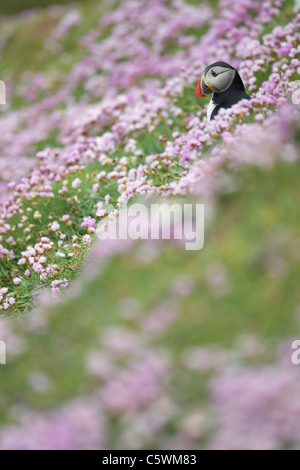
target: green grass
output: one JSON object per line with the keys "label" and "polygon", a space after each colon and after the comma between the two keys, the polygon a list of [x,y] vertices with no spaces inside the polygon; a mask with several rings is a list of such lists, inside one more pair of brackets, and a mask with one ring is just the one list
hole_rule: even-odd
{"label": "green grass", "polygon": [[[102,272],[93,281],[81,280],[81,290],[77,296],[51,310],[49,332],[45,335],[27,334],[29,347],[22,359],[3,369],[3,379],[0,384],[2,409],[5,409],[19,397],[23,403],[36,409],[48,409],[78,394],[85,394],[93,389],[94,383],[86,377],[84,363],[87,353],[97,347],[100,333],[113,326],[136,328],[136,322],[120,315],[120,306],[125,298],[134,298],[140,302],[145,315],[170,296],[170,286],[179,276],[189,276],[195,280],[195,292],[185,300],[177,300],[182,313],[162,337],[154,341],[156,348],[169,348],[178,364],[178,373],[175,390],[179,397],[182,386],[185,393],[181,398],[186,406],[199,402],[199,396],[206,397],[206,379],[199,385],[199,379],[180,368],[180,360],[183,352],[192,347],[217,345],[226,349],[234,348],[239,337],[253,334],[274,345],[299,333],[299,327],[295,318],[295,311],[300,301],[298,285],[300,270],[294,247],[300,240],[299,207],[292,202],[299,199],[300,164],[277,163],[272,170],[247,169],[238,176],[242,189],[233,195],[220,197],[217,220],[207,229],[205,246],[201,252],[187,252],[166,244],[159,255],[148,265],[139,260],[144,245],[139,245],[102,266]],[[56,383],[54,390],[44,395],[24,392],[28,374],[39,355],[38,370],[45,370]],[[218,263],[226,268],[229,281],[229,291],[220,297],[207,283],[207,269]],[[282,276],[271,277],[267,265],[276,256],[287,267]]]}
{"label": "green grass", "polygon": [[[30,9],[38,7],[45,7],[51,5],[58,4],[62,4],[75,3],[71,0],[1,0],[0,10],[0,14],[13,14]],[[84,1],[85,0],[81,0],[83,4]]]}

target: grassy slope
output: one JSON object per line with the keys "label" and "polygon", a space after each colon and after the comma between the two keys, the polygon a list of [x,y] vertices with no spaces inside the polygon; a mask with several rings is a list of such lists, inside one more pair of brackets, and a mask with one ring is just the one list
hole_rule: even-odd
{"label": "grassy slope", "polygon": [[[85,353],[96,346],[99,333],[105,326],[126,323],[120,314],[119,304],[125,298],[131,297],[140,299],[147,312],[161,299],[168,296],[170,285],[179,275],[188,274],[196,279],[197,287],[193,295],[182,304],[184,313],[161,340],[164,345],[169,345],[177,356],[190,345],[207,345],[213,343],[226,347],[232,347],[240,335],[251,333],[276,341],[299,333],[299,327],[295,319],[295,311],[300,302],[298,285],[299,273],[298,255],[300,234],[299,225],[299,192],[300,165],[281,163],[269,171],[251,170],[239,175],[242,189],[237,193],[221,198],[216,222],[207,235],[205,249],[198,253],[187,254],[169,247],[152,264],[142,265],[135,254],[129,253],[115,259],[95,281],[86,286],[79,298],[55,309],[51,318],[50,334],[46,336],[29,336],[27,341],[30,345],[24,359],[3,370],[0,402],[4,409],[18,398],[36,408],[49,408],[80,392],[85,393],[94,385],[85,380],[83,364]],[[39,359],[37,367],[48,372],[55,381],[57,387],[49,394],[38,396],[27,390],[27,376],[38,355]],[[227,269],[230,282],[230,289],[227,295],[219,298],[213,295],[205,279],[206,268],[215,263],[222,263]],[[50,72],[56,65],[56,58],[46,58],[39,49],[40,39],[44,40],[46,35],[45,23],[49,20],[41,14],[40,23],[36,25],[38,37],[31,63],[33,69],[43,68]],[[3,68],[11,68],[14,62],[13,53],[20,53],[27,36],[29,42],[31,26],[26,24],[20,28],[20,33],[12,41],[2,64]],[[269,275],[268,266],[274,256],[287,267],[284,277],[274,279]],[[187,114],[196,110],[196,103],[186,99],[189,93],[188,89],[181,103]],[[158,142],[155,137],[147,141],[140,137],[141,144],[149,152]],[[189,397],[185,396],[185,403],[196,399],[192,378],[188,378],[191,385],[188,389]],[[75,42],[70,41],[70,53],[75,49]],[[178,373],[177,384],[186,379]],[[19,70],[25,68],[25,59]],[[87,31],[91,26],[86,22]],[[16,397],[15,390],[21,395]]]}
{"label": "grassy slope", "polygon": [[[22,401],[38,409],[45,409],[62,402],[69,397],[92,390],[94,385],[86,376],[84,363],[87,353],[97,347],[100,334],[109,326],[125,326],[136,330],[135,321],[123,319],[121,306],[125,299],[137,299],[141,304],[145,315],[158,305],[162,299],[169,298],[171,285],[179,276],[188,275],[195,279],[196,286],[193,295],[181,302],[181,316],[157,342],[157,346],[169,348],[178,364],[178,373],[175,390],[180,399],[180,387],[185,386],[184,405],[199,401],[199,393],[205,394],[205,381],[199,384],[199,378],[185,375],[187,370],[180,372],[180,360],[182,352],[193,346],[217,345],[224,348],[234,348],[241,336],[253,334],[275,345],[280,341],[298,336],[300,332],[295,313],[300,301],[298,281],[300,275],[298,258],[295,253],[299,247],[300,229],[296,222],[300,215],[299,207],[292,202],[299,199],[300,164],[291,166],[281,163],[270,171],[250,170],[240,175],[244,188],[233,195],[223,197],[219,204],[217,222],[207,231],[205,247],[202,251],[188,253],[166,245],[158,257],[150,263],[141,262],[142,245],[113,260],[94,281],[87,283],[79,297],[53,309],[51,313],[49,333],[45,336],[28,334],[29,349],[21,361],[15,361],[11,366],[4,369],[1,384],[1,400],[4,409],[17,398],[11,391],[22,390]],[[35,363],[38,370],[47,370],[47,374],[55,381],[56,387],[51,393],[40,396],[28,390],[27,378]],[[229,281],[229,292],[219,298],[207,283],[207,269],[216,264],[220,264],[226,269]],[[282,277],[274,278],[270,275],[269,266],[274,258],[284,264],[286,270]],[[276,191],[280,185],[281,192]]]}
{"label": "grassy slope", "polygon": [[[95,9],[99,10],[101,6],[101,2],[94,0],[87,0],[79,4],[84,20],[66,39],[63,43],[63,50],[70,58],[67,64],[57,54],[45,49],[44,45],[51,30],[55,27],[59,20],[59,17],[51,17],[47,12],[42,10],[31,18],[19,24],[16,30],[16,34],[12,35],[8,33],[8,39],[2,54],[0,68],[0,73],[9,71],[17,84],[21,78],[22,73],[30,72],[35,73],[42,71],[47,77],[51,77],[55,72],[68,73],[74,64],[78,62],[85,52],[78,43],[78,39],[88,32],[94,27],[98,27],[99,17],[99,13],[94,14]],[[3,28],[7,27],[8,31],[10,23],[14,24],[14,17],[10,18],[0,17],[0,23]],[[14,107],[19,107],[21,103],[16,103]]]}

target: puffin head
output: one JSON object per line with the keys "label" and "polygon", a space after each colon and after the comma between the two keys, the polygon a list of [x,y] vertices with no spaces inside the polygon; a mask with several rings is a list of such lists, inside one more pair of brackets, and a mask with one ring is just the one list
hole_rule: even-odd
{"label": "puffin head", "polygon": [[206,97],[214,93],[221,93],[227,90],[232,84],[235,76],[237,72],[231,65],[224,62],[215,62],[207,67],[197,86],[196,95],[198,99]]}

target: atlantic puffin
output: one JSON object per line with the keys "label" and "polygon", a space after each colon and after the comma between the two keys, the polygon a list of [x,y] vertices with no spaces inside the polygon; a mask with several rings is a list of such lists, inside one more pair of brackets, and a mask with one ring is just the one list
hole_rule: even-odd
{"label": "atlantic puffin", "polygon": [[221,61],[212,64],[207,67],[197,86],[196,95],[198,99],[213,95],[208,107],[207,116],[208,120],[213,120],[219,112],[221,108],[229,109],[230,108],[241,100],[245,99],[249,100],[252,98],[246,93],[244,85],[238,71],[229,64]]}

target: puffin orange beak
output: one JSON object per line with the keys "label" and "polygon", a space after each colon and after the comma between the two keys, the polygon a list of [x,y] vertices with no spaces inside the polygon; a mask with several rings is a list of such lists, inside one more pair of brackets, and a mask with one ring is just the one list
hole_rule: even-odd
{"label": "puffin orange beak", "polygon": [[204,79],[204,76],[202,76],[197,86],[196,93],[197,99],[204,98],[212,94],[213,92],[213,85],[207,85]]}

